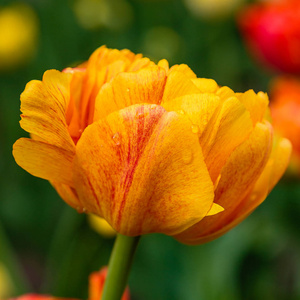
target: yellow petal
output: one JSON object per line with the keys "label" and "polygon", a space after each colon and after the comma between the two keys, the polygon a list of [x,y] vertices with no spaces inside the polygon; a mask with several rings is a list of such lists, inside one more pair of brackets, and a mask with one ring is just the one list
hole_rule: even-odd
{"label": "yellow petal", "polygon": [[28,83],[24,91],[21,95],[21,104],[22,118],[20,122],[21,127],[28,132],[36,136],[40,140],[70,151],[74,151],[75,147],[67,127],[65,116],[70,97],[70,84],[71,74],[64,73],[54,70],[44,72],[43,81],[39,81],[35,80]]}
{"label": "yellow petal", "polygon": [[[221,173],[220,181],[215,192],[215,198],[214,202],[222,206],[224,210],[222,213],[212,216],[205,217],[203,220],[175,237],[175,238],[184,243],[191,244],[198,244],[210,241],[223,234],[231,228],[230,224],[240,217],[240,213],[242,209],[241,203],[248,198],[255,184],[262,173],[265,167],[269,157],[271,149],[272,137],[272,128],[268,125],[258,123],[249,138],[235,150],[229,158]],[[242,214],[240,221],[248,215]]]}
{"label": "yellow petal", "polygon": [[193,82],[197,87],[201,93],[215,93],[218,89],[219,88],[218,85],[215,80],[211,79],[201,78],[196,78],[198,79],[194,79]]}
{"label": "yellow petal", "polygon": [[266,166],[255,185],[248,199],[244,201],[241,214],[245,213],[250,212],[262,202],[270,192],[277,183],[282,176],[286,169],[288,165],[291,154],[292,148],[290,141],[284,138],[276,137],[271,154]]}
{"label": "yellow petal", "polygon": [[190,76],[189,72],[183,73],[185,72],[178,71],[176,68],[172,67],[169,72],[164,91],[162,103],[166,103],[178,97],[180,97],[186,95],[199,93],[199,90],[193,82],[192,78]]}
{"label": "yellow petal", "polygon": [[165,102],[161,104],[167,111],[177,111],[189,117],[195,132],[200,136],[205,128],[205,127],[216,109],[220,104],[220,98],[214,94],[210,93],[202,93],[198,94],[194,94],[176,98],[171,101]]}
{"label": "yellow petal", "polygon": [[166,112],[161,106],[153,105],[135,105],[111,114],[107,118],[94,123],[86,129],[77,145],[76,158],[74,162],[74,177],[77,193],[88,211],[104,217],[115,230],[123,234],[132,236],[154,232],[169,234],[178,233],[194,224],[204,217],[212,205],[213,199],[213,186],[206,168],[198,140],[198,136],[191,131],[191,124],[187,118],[173,112]]}
{"label": "yellow petal", "polygon": [[84,90],[82,95],[80,112],[84,121],[84,128],[93,122],[94,116],[95,99],[103,85],[108,82],[118,74],[125,71],[136,71],[149,65],[154,64],[147,58],[142,58],[141,54],[136,55],[126,49],[120,51],[116,49],[108,49],[104,46],[102,46],[93,53],[89,59],[86,68],[85,78],[83,79]]}
{"label": "yellow petal", "polygon": [[250,114],[254,127],[257,122],[261,122],[264,116],[269,103],[268,97],[266,93],[260,92],[257,94],[252,90],[248,90],[247,92],[243,93],[236,93],[237,98],[244,104],[246,108],[250,113]]}
{"label": "yellow petal", "polygon": [[79,212],[84,212],[84,207],[81,203],[75,190],[75,189],[65,184],[64,184],[57,182],[51,181],[52,186],[53,186],[61,198],[68,204]]}
{"label": "yellow petal", "polygon": [[225,210],[224,209],[222,206],[221,206],[215,203],[214,202],[211,208],[208,212],[206,216],[210,216],[215,215]]}
{"label": "yellow petal", "polygon": [[99,120],[105,117],[112,112],[119,110],[134,104],[150,103],[155,104],[159,104],[162,98],[166,77],[165,71],[161,68],[157,67],[144,69],[138,72],[126,73],[122,73],[117,76],[109,83],[104,86],[99,93],[96,100],[94,120]]}
{"label": "yellow petal", "polygon": [[13,155],[18,165],[20,166],[28,172],[33,175],[48,180],[66,184],[66,185],[73,186],[72,177],[72,161],[74,156],[74,152],[68,151],[57,147],[52,145],[26,138],[22,138],[17,140],[13,146]]}
{"label": "yellow petal", "polygon": [[276,144],[272,151],[271,155],[262,173],[259,178],[255,184],[253,189],[249,195],[243,199],[243,200],[232,214],[235,215],[235,218],[220,230],[211,235],[206,236],[201,239],[201,243],[207,242],[218,237],[222,235],[237,225],[244,220],[247,216],[251,214],[256,207],[262,203],[281,177],[286,169],[288,165],[291,152],[291,143],[286,139],[281,138]]}
{"label": "yellow petal", "polygon": [[270,176],[268,193],[272,190],[284,173],[288,165],[292,150],[292,146],[291,142],[287,139],[283,138],[277,138],[275,145],[272,151],[270,160],[273,160],[271,176]]}
{"label": "yellow petal", "polygon": [[223,166],[234,149],[244,141],[249,135],[253,129],[249,113],[244,106],[237,98],[232,97],[225,100],[213,114],[200,137],[200,143],[202,147],[205,160],[213,182],[217,179]]}
{"label": "yellow petal", "polygon": [[186,78],[195,79],[197,78],[196,74],[192,71],[188,65],[184,64],[179,64],[181,65],[175,65],[171,67],[170,72],[180,72],[185,75]]}
{"label": "yellow petal", "polygon": [[222,86],[224,87],[220,87],[216,92],[216,95],[220,97],[222,101],[223,100],[224,100],[231,97],[234,97],[235,95],[234,91],[228,87],[226,86]]}
{"label": "yellow petal", "polygon": [[126,71],[129,72],[134,72],[142,69],[145,68],[152,66],[152,67],[155,66],[154,62],[150,61],[150,59],[148,58],[140,58],[142,59],[138,59],[132,63]]}
{"label": "yellow petal", "polygon": [[165,70],[167,74],[169,71],[169,64],[167,60],[165,59],[163,59],[159,61],[157,65]]}

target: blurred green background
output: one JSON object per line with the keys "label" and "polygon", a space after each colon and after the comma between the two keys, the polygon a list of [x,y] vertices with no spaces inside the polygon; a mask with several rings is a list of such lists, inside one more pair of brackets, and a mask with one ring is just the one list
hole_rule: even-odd
{"label": "blurred green background", "polygon": [[[34,21],[34,49],[22,60],[5,65],[0,71],[0,226],[0,267],[8,270],[11,284],[7,283],[6,297],[28,292],[45,293],[60,297],[72,297],[87,299],[88,275],[107,263],[114,239],[103,238],[89,227],[85,215],[78,214],[62,201],[48,182],[31,176],[16,165],[11,153],[12,145],[19,137],[28,135],[19,127],[19,96],[28,81],[41,78],[46,69],[62,69],[87,59],[96,48],[104,44],[111,48],[127,48],[137,53],[141,53],[155,60],[167,58],[171,64],[187,63],[199,77],[213,78],[221,85],[226,85],[240,92],[252,88],[256,91],[268,91],[268,84],[273,75],[263,70],[251,60],[244,46],[235,21],[237,11],[221,9],[221,13],[202,11],[198,12],[186,4],[193,0],[167,0],[161,1],[147,0],[32,0],[21,2],[28,4],[36,14]],[[231,300],[240,299],[247,300],[300,299],[300,192],[299,179],[285,177],[262,205],[245,221],[226,235],[208,244],[197,246],[188,246],[180,244],[171,238],[163,235],[149,235],[142,238],[137,251],[129,282],[132,299],[155,300]],[[0,4],[3,8],[16,2],[1,0]],[[6,43],[0,26],[0,46]],[[19,47],[24,54],[25,48]]]}

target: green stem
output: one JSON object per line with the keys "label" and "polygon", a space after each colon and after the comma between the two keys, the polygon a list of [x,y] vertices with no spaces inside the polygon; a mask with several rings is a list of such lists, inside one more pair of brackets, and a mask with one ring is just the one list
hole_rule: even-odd
{"label": "green stem", "polygon": [[119,234],[117,236],[109,262],[108,272],[101,300],[120,300],[126,286],[129,273],[135,251],[139,241],[140,237],[130,237]]}

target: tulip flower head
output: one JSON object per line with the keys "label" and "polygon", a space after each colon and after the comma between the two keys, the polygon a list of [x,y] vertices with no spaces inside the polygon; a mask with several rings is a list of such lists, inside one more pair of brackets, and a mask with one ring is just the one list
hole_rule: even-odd
{"label": "tulip flower head", "polygon": [[299,20],[300,10],[300,1],[296,0],[283,0],[279,1],[271,1],[267,3],[261,3],[253,4],[245,8],[239,15],[239,23],[243,37],[251,53],[258,61],[263,63],[271,69],[288,73],[300,73],[300,24]]}
{"label": "tulip flower head", "polygon": [[274,125],[274,127],[278,133],[287,137],[291,142],[293,147],[293,151],[291,159],[290,167],[289,169],[295,173],[300,174],[300,138],[299,140],[300,132],[300,80],[292,77],[283,76],[274,80],[271,89],[271,97],[272,101],[270,107]]}
{"label": "tulip flower head", "polygon": [[101,47],[94,52],[87,62],[75,68],[68,68],[61,72],[54,70],[46,71],[42,81],[35,80],[28,83],[21,97],[21,127],[31,134],[31,138],[21,138],[15,143],[13,152],[16,162],[31,174],[49,180],[60,195],[67,203],[81,212],[93,213],[103,218],[118,232],[124,235],[133,236],[156,232],[173,236],[184,243],[195,244],[211,240],[224,233],[241,221],[261,203],[282,175],[288,163],[291,148],[288,140],[282,138],[274,146],[272,141],[273,129],[264,116],[268,109],[268,96],[261,92],[234,93],[229,87],[219,87],[214,80],[198,78],[187,65],[175,65],[171,69],[165,59],[156,65],[148,59],[127,50],[118,51]]}

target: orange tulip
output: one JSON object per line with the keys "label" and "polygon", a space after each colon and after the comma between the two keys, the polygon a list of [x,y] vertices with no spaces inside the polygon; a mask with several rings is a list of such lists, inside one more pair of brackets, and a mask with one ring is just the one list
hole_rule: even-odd
{"label": "orange tulip", "polygon": [[283,173],[288,163],[291,148],[289,141],[282,139],[272,147],[272,127],[264,118],[268,105],[267,95],[261,92],[256,94],[251,90],[245,93],[235,93],[227,87],[219,87],[214,80],[197,78],[187,65],[175,65],[170,69],[166,60],[162,60],[156,65],[148,59],[127,50],[117,51],[102,47],[95,51],[87,62],[73,69],[69,68],[61,72],[54,70],[46,71],[42,81],[30,81],[21,96],[21,108],[22,114],[21,127],[31,134],[31,138],[21,138],[14,145],[13,153],[17,163],[31,174],[49,180],[64,200],[79,211],[93,213],[105,219],[119,233],[130,236],[156,232],[172,235],[184,243],[200,243],[214,238],[222,234],[238,223],[263,201]]}
{"label": "orange tulip", "polygon": [[[107,267],[103,267],[99,272],[95,272],[90,275],[89,280],[89,300],[98,300],[102,298],[102,293],[104,288],[104,284],[106,279],[107,273]],[[129,290],[130,289],[126,288],[122,297],[121,300],[129,300],[130,298],[129,294]]]}
{"label": "orange tulip", "polygon": [[289,77],[278,77],[273,83],[271,89],[271,97],[272,101],[270,106],[271,108],[271,112],[275,129],[281,134],[287,137],[291,141],[293,148],[293,152],[290,166],[292,171],[300,173],[300,103],[300,80],[295,78]]}

